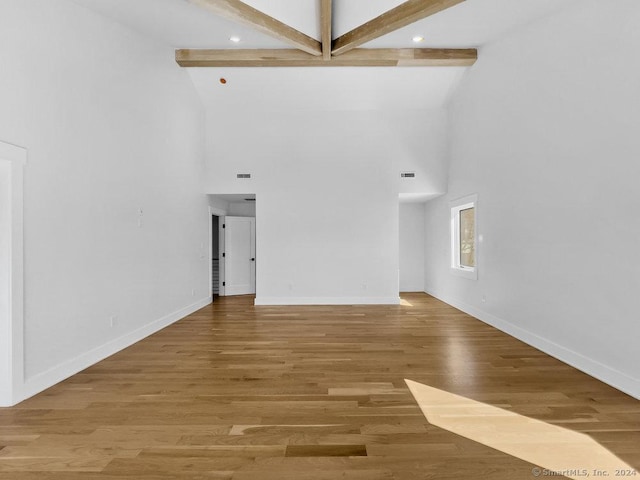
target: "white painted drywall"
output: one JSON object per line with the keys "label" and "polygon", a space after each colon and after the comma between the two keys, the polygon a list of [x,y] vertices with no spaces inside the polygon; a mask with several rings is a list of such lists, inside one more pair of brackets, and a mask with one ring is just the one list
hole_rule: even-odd
{"label": "white painted drywall", "polygon": [[208,195],[209,206],[216,210],[218,215],[226,215],[229,208],[229,202],[222,199],[214,195]]}
{"label": "white painted drywall", "polygon": [[25,170],[25,342],[26,376],[25,395],[32,394],[208,302],[209,267],[207,261],[209,234],[206,196],[201,193],[202,162],[204,155],[204,112],[187,74],[176,66],[171,49],[148,40],[67,0],[3,0],[0,28],[0,139],[29,149],[29,162]]}
{"label": "white painted drywall", "polygon": [[[250,191],[257,194],[257,303],[397,303],[399,255],[398,198],[399,191],[417,191],[444,192],[446,184],[445,147],[446,116],[444,111],[368,112],[296,112],[293,99],[290,111],[241,113],[209,111],[208,192],[233,194]],[[415,170],[418,177],[401,186],[400,171]],[[236,179],[236,173],[252,173],[252,179]]]}
{"label": "white painted drywall", "polygon": [[[640,234],[637,212],[640,207],[640,137],[637,130],[640,123],[640,65],[634,61],[640,44],[640,3],[630,0],[607,2],[588,0],[571,9],[531,25],[501,41],[481,49],[479,62],[470,70],[454,100],[452,111],[452,154],[448,195],[426,205],[426,290],[640,398],[640,324],[638,320],[640,283],[635,260]],[[449,273],[449,200],[478,193],[478,231],[484,238],[478,249],[479,279],[474,282]]]}
{"label": "white painted drywall", "polygon": [[425,208],[424,203],[401,203],[399,207],[399,259],[400,265],[399,274],[400,292],[419,292],[424,291],[424,287],[425,271],[424,267],[425,251]]}
{"label": "white painted drywall", "polygon": [[230,202],[229,205],[228,215],[232,216],[249,217],[256,217],[256,202]]}

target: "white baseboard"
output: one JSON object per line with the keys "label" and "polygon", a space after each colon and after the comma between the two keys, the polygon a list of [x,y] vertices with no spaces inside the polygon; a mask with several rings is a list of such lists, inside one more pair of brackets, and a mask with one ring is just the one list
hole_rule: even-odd
{"label": "white baseboard", "polygon": [[411,284],[407,285],[401,285],[400,288],[400,293],[423,293],[424,291],[424,287],[421,283],[420,285],[414,284]]}
{"label": "white baseboard", "polygon": [[274,306],[297,305],[396,305],[400,303],[400,297],[256,297],[254,304],[263,306],[268,305]]}
{"label": "white baseboard", "polygon": [[426,288],[424,292],[498,329],[587,374],[635,398],[640,400],[640,380],[609,366],[589,358],[582,354],[574,351],[493,315],[446,295],[441,294],[433,289]]}
{"label": "white baseboard", "polygon": [[211,303],[212,298],[208,297],[148,324],[129,333],[117,338],[65,362],[55,366],[46,371],[25,380],[24,384],[13,400],[15,404],[35,395],[60,382],[106,358],[128,347],[185,317]]}

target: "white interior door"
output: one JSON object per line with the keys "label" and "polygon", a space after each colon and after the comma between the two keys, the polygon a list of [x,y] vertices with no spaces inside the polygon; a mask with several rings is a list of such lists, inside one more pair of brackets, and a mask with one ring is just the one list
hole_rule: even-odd
{"label": "white interior door", "polygon": [[255,294],[255,224],[255,217],[241,217],[225,216],[225,253],[224,257],[225,279],[225,296],[236,295]]}

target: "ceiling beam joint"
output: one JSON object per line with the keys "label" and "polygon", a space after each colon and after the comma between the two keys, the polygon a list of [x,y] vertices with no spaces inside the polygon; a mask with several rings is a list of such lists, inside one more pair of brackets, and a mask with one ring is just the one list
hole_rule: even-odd
{"label": "ceiling beam joint", "polygon": [[322,56],[325,61],[331,59],[332,43],[332,0],[321,0],[321,29],[322,51]]}

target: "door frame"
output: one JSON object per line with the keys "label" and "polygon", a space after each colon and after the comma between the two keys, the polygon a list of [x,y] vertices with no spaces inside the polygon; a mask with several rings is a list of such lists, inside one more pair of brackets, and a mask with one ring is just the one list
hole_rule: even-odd
{"label": "door frame", "polygon": [[[226,211],[210,206],[209,211],[208,220],[210,237],[209,240],[209,264],[208,268],[209,272],[209,291],[213,292],[212,274],[213,254],[213,235],[217,233],[219,240],[219,250],[218,254],[219,262],[219,296],[225,296],[224,277],[224,259],[222,255],[224,251],[224,233],[222,228],[220,228],[224,223],[227,214]],[[219,227],[218,232],[213,232],[213,227],[212,216],[216,215],[219,219]]]}
{"label": "door frame", "polygon": [[0,310],[0,352],[4,350],[6,354],[0,356],[0,407],[14,405],[23,399],[24,373],[24,223],[24,171],[27,160],[27,153],[26,149],[0,141],[0,174],[3,182],[8,188],[0,192],[0,208],[4,209],[0,214],[0,246],[0,256],[4,264],[10,266],[5,271],[5,281],[0,283],[0,291],[5,307]]}

